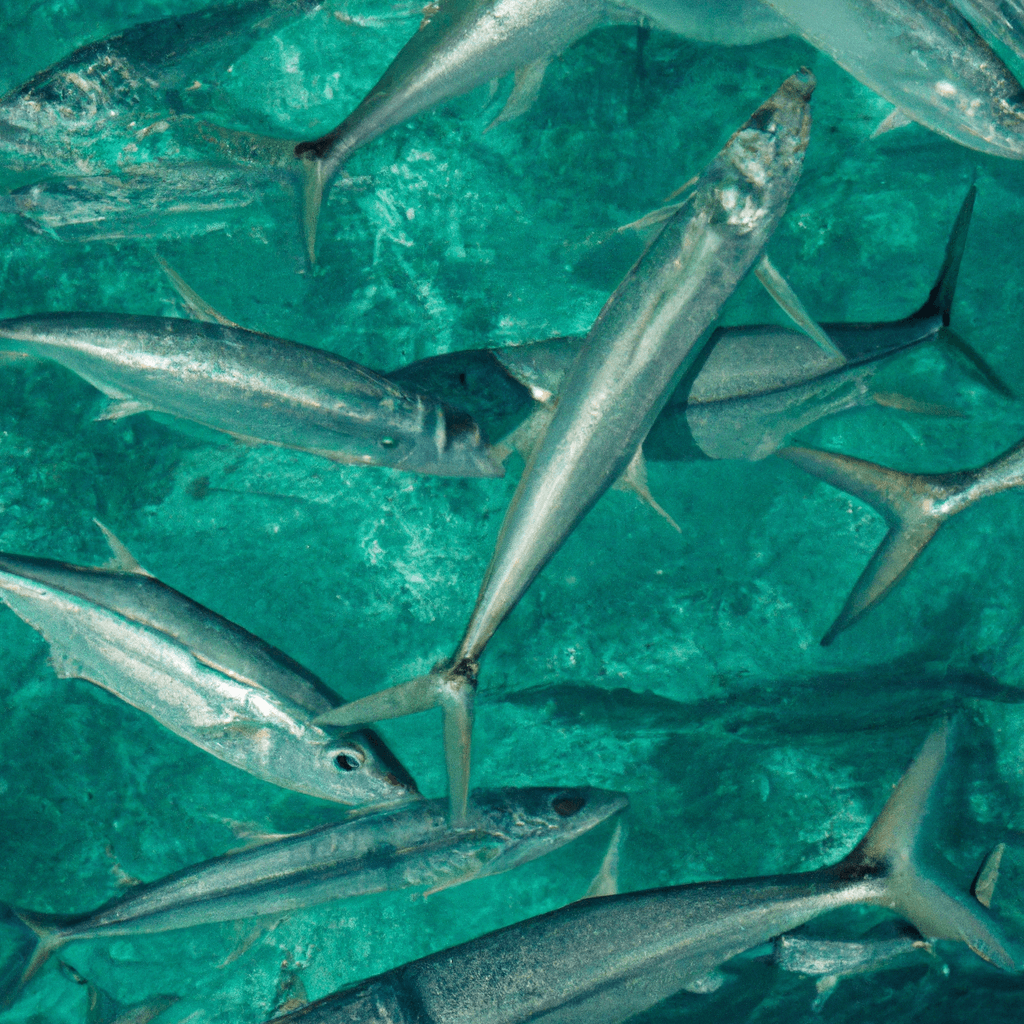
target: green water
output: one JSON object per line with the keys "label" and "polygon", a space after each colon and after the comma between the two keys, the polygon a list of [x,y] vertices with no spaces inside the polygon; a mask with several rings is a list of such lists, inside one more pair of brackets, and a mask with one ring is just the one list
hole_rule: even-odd
{"label": "green water", "polygon": [[[623,889],[814,868],[837,859],[859,839],[929,727],[943,712],[960,712],[956,756],[930,829],[933,844],[967,886],[981,857],[998,840],[1009,844],[994,907],[1024,935],[1024,673],[1024,501],[1018,491],[985,500],[948,524],[888,600],[826,650],[817,644],[886,528],[871,509],[777,460],[652,463],[651,489],[683,529],[680,536],[629,494],[606,495],[498,632],[480,668],[474,785],[589,784],[627,791],[633,800],[621,870]],[[30,233],[13,215],[0,217],[0,316],[82,309],[172,315],[182,308],[152,258],[162,254],[204,298],[237,322],[388,369],[437,353],[585,331],[638,251],[639,241],[608,233],[645,213],[699,170],[784,77],[806,64],[819,80],[804,176],[769,252],[820,321],[903,317],[920,305],[937,271],[948,229],[975,174],[979,192],[952,323],[1024,397],[1023,168],[970,152],[914,126],[870,140],[889,106],[798,39],[732,50],[653,32],[639,59],[635,29],[597,30],[551,65],[535,107],[522,119],[482,134],[501,103],[482,89],[393,131],[352,158],[353,188],[336,188],[322,216],[318,266],[307,266],[289,184],[251,185],[239,210],[157,216],[145,237],[98,240]],[[422,673],[454,648],[470,611],[520,467],[503,480],[445,480],[344,467],[295,452],[242,446],[145,416],[99,424],[100,393],[51,364],[0,363],[0,548],[91,565],[110,557],[91,519],[101,518],[158,578],[287,651],[351,699]],[[335,807],[263,784],[194,748],[87,682],[57,680],[40,636],[5,609],[1,615],[0,901],[41,910],[82,912],[118,894],[121,872],[146,881],[237,846],[231,823],[279,833],[331,820]],[[582,896],[603,854],[608,828],[539,863],[428,898],[402,893],[311,909],[255,930],[252,922],[72,945],[60,955],[80,973],[124,1003],[171,992],[183,1001],[163,1019],[262,1022],[302,984],[309,997]],[[410,5],[352,0],[286,25],[225,64],[212,51],[181,103],[223,125],[296,139],[322,134],[355,105],[418,23]],[[728,967],[737,977],[712,996],[679,995],[642,1018],[651,1021],[1019,1021],[1022,983],[949,946],[938,947],[944,963],[844,981],[819,1016],[812,1013],[813,983],[750,960]],[[800,441],[918,471],[977,465],[1024,437],[1024,403],[995,397],[951,354],[931,346],[890,362],[877,387],[961,410],[963,418],[934,418],[877,407],[842,414],[800,434]],[[15,87],[80,44],[195,3],[0,0],[0,90]],[[380,730],[429,795],[445,790],[437,712],[388,724]],[[86,992],[51,962],[2,1021],[83,1021]],[[783,322],[756,282],[747,282],[726,308],[725,323]],[[92,162],[117,162],[122,142],[80,142]],[[9,189],[47,176],[37,167],[0,173]],[[838,922],[856,932],[876,917]]]}

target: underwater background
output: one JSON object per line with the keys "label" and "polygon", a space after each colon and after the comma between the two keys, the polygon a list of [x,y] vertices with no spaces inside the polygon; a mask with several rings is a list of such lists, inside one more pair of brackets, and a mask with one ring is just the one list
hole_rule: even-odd
{"label": "underwater background", "polygon": [[[1024,437],[1024,165],[966,150],[915,125],[870,138],[892,107],[798,38],[730,48],[616,26],[595,31],[553,63],[528,114],[484,133],[508,91],[478,90],[393,130],[355,155],[320,216],[318,264],[308,265],[288,169],[226,161],[194,140],[67,137],[61,174],[107,175],[173,158],[181,184],[169,199],[164,164],[136,182],[135,206],[114,200],[100,222],[75,207],[0,213],[0,317],[70,309],[187,316],[153,256],[162,256],[212,305],[241,325],[324,348],[385,372],[437,353],[585,332],[642,247],[643,237],[615,229],[645,214],[701,169],[784,77],[807,65],[819,79],[803,178],[768,251],[818,321],[893,320],[920,307],[935,279],[950,226],[973,179],[978,195],[951,322],[1019,397],[1000,398],[956,352],[932,344],[888,361],[873,387],[962,413],[940,417],[878,406],[843,412],[799,433],[800,442],[919,472],[978,466]],[[1024,936],[1024,493],[986,498],[948,523],[888,599],[826,649],[818,643],[887,528],[873,509],[773,456],[759,463],[651,456],[650,490],[681,527],[681,535],[629,493],[607,493],[497,633],[480,667],[473,786],[591,784],[630,793],[620,884],[624,890],[809,869],[837,860],[858,841],[935,719],[958,713],[954,760],[929,826],[929,844],[968,883],[993,843],[1008,843],[993,907]],[[110,557],[93,518],[106,523],[156,577],[289,653],[349,700],[423,673],[455,646],[471,608],[522,463],[514,455],[505,480],[451,480],[334,464],[296,451],[249,446],[156,416],[95,423],[105,403],[98,391],[53,363],[0,361],[0,549],[97,566]],[[0,903],[64,913],[90,909],[120,892],[123,876],[149,880],[239,846],[238,831],[287,832],[336,819],[338,807],[267,785],[207,755],[92,684],[55,678],[43,639],[6,608],[0,612]],[[583,896],[612,832],[608,827],[516,871],[429,896],[396,892],[317,907],[275,922],[223,924],[145,937],[72,943],[58,957],[123,1004],[167,993],[181,998],[160,1020],[262,1021],[296,994],[316,998],[348,983]],[[356,105],[419,23],[413,3],[335,0],[242,46],[209,40],[172,103],[228,127],[296,141],[326,132]],[[725,967],[734,978],[713,995],[680,994],[639,1018],[645,1021],[1020,1021],[1024,982],[940,942],[936,962],[845,980],[817,1014],[813,983],[748,956]],[[0,0],[0,93],[14,88],[82,44],[150,19],[196,10],[196,2]],[[380,731],[429,796],[445,792],[438,713],[381,724]],[[84,1021],[86,990],[53,959],[0,1022]],[[786,323],[757,282],[749,279],[727,306],[722,323]],[[52,170],[13,160],[0,173],[3,193],[53,176]],[[815,922],[817,933],[862,932],[884,914],[864,910]],[[22,941],[8,924],[0,941]]]}

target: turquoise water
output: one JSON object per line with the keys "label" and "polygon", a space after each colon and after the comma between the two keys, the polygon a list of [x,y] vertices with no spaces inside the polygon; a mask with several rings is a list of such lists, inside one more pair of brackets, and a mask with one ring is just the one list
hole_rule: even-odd
{"label": "turquoise water", "polygon": [[[888,600],[826,650],[817,644],[886,528],[871,509],[774,458],[761,462],[652,462],[651,490],[683,528],[680,536],[629,494],[606,495],[495,637],[482,664],[475,742],[475,785],[590,784],[628,791],[633,803],[621,869],[623,889],[813,868],[837,859],[856,842],[935,718],[959,711],[958,753],[932,824],[934,846],[966,884],[992,843],[1009,843],[994,906],[1024,935],[1022,640],[1024,507],[1018,491],[987,499],[948,524]],[[352,187],[336,188],[321,220],[318,266],[306,265],[291,181],[255,167],[206,183],[207,209],[174,211],[161,199],[145,222],[113,213],[103,223],[31,233],[15,215],[1,216],[0,315],[83,309],[171,315],[183,310],[152,258],[160,253],[213,305],[242,325],[323,347],[385,371],[435,353],[585,331],[642,244],[611,231],[645,213],[704,166],[756,106],[802,64],[819,78],[804,178],[768,251],[820,321],[902,317],[920,305],[937,271],[950,224],[973,176],[979,191],[952,324],[1023,397],[1022,167],[962,149],[916,126],[869,139],[890,107],[796,38],[743,48],[713,47],[654,31],[639,54],[635,29],[596,30],[551,66],[536,106],[522,119],[482,133],[503,100],[481,89],[393,131],[352,158]],[[0,363],[0,545],[5,550],[98,565],[109,557],[92,519],[101,518],[160,579],[276,644],[352,699],[421,673],[454,648],[472,605],[519,468],[503,480],[445,480],[339,466],[295,452],[244,446],[147,416],[99,424],[100,393],[52,364]],[[336,808],[266,785],[203,754],[91,684],[56,679],[35,631],[2,611],[0,901],[57,913],[87,910],[118,893],[121,873],[148,880],[238,845],[232,823],[278,833],[331,820]],[[309,997],[582,896],[602,856],[607,829],[524,869],[427,898],[401,893],[310,910],[254,930],[253,922],[68,946],[62,959],[122,1003],[171,992],[183,1000],[165,1019],[262,1021],[302,986]],[[355,105],[418,23],[410,5],[354,0],[286,23],[248,47],[205,47],[186,87],[145,101],[197,113],[230,127],[295,139],[323,133]],[[876,388],[958,409],[963,418],[928,417],[880,407],[846,412],[800,434],[800,441],[922,472],[975,466],[1024,437],[1024,404],[993,396],[955,355],[930,346],[890,362]],[[952,948],[938,949],[950,972],[920,966],[843,982],[820,1016],[840,1020],[1019,1020],[1021,983]],[[2,1],[4,91],[82,44],[195,4]],[[712,996],[679,995],[643,1019],[812,1020],[813,983],[749,960],[727,968],[738,977]],[[94,176],[176,154],[173,131],[132,138],[115,128],[40,139]],[[1,1021],[82,1021],[86,992],[52,962]],[[380,728],[428,795],[445,790],[435,712]],[[755,282],[747,282],[726,308],[727,323],[784,322]],[[53,169],[28,161],[1,173],[5,189],[44,179]],[[187,139],[176,156],[216,163],[217,153]],[[875,916],[838,922],[856,932]]]}

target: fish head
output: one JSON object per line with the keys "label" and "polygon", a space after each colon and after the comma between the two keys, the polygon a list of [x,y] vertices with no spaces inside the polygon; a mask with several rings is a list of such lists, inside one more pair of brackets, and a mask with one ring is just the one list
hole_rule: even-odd
{"label": "fish head", "polygon": [[340,803],[352,805],[386,803],[420,797],[416,782],[375,732],[369,729],[332,736],[327,730],[317,730],[323,736],[312,752],[314,762],[310,776],[316,779],[316,795]]}
{"label": "fish head", "polygon": [[628,807],[629,799],[625,794],[592,787],[532,787],[523,789],[511,788],[473,792],[472,825],[502,835],[506,845],[502,853],[488,864],[488,874],[501,872],[546,854],[570,842]]}
{"label": "fish head", "polygon": [[395,468],[405,468],[432,475],[456,477],[500,477],[504,475],[504,468],[483,436],[476,422],[465,411],[438,403],[428,421],[430,426],[411,439],[412,446]]}

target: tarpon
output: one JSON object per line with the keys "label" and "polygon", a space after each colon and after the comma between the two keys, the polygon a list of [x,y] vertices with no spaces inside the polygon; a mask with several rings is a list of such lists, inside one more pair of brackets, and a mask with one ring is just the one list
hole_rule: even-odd
{"label": "tarpon", "polygon": [[345,464],[382,466],[444,476],[502,476],[504,471],[494,459],[470,417],[431,398],[405,391],[384,377],[329,352],[241,328],[174,318],[106,313],[51,313],[0,320],[0,337],[14,343],[3,348],[57,361],[115,400],[99,418],[114,419],[149,411],[170,414],[247,440],[301,450]]}
{"label": "tarpon", "polygon": [[467,824],[455,830],[447,826],[445,800],[421,801],[389,809],[355,813],[347,819],[208,860],[132,890],[88,914],[63,916],[16,910],[18,915],[40,938],[16,988],[20,989],[55,950],[78,940],[155,933],[223,921],[282,914],[329,901],[410,887],[441,889],[509,870],[562,847],[628,806],[626,795],[593,788],[543,788],[478,790],[472,796]]}
{"label": "tarpon", "polygon": [[1024,88],[1001,59],[948,0],[764,0],[770,7],[786,18],[807,41],[830,56],[858,80],[895,105],[906,117],[968,148],[1010,159],[1024,159]]}
{"label": "tarpon", "polygon": [[[639,457],[638,448],[684,372],[697,357],[723,304],[757,259],[783,213],[799,177],[810,128],[809,102],[815,81],[808,71],[790,77],[732,138],[698,178],[691,201],[667,222],[603,308],[562,383],[556,408],[532,454],[507,511],[472,617],[453,657],[426,676],[356,702],[341,715],[351,724],[412,713],[441,704],[444,710],[446,755],[453,820],[461,820],[468,788],[469,748],[478,660],[490,638],[552,556],[597,500]],[[323,720],[336,722],[333,711]]]}
{"label": "tarpon", "polygon": [[[976,191],[972,185],[957,216],[934,287],[917,311],[899,320],[867,323],[825,323],[821,325],[843,357],[842,362],[829,357],[803,333],[775,325],[717,327],[711,335],[706,359],[690,371],[670,397],[643,445],[647,460],[674,460],[695,457],[761,459],[778,450],[791,434],[826,415],[873,401],[891,402],[889,396],[872,397],[868,384],[883,360],[912,347],[937,340],[948,341],[964,352],[964,342],[948,331],[954,295]],[[431,394],[467,412],[493,442],[505,437],[527,417],[540,415],[558,396],[565,373],[583,343],[583,337],[570,336],[496,349],[469,350],[433,356],[386,374],[403,387]],[[1006,395],[1005,388],[976,354],[967,349],[967,355],[993,388]]]}
{"label": "tarpon", "polygon": [[50,643],[50,661],[58,677],[87,679],[149,715],[186,740],[229,763],[271,783],[328,800],[349,804],[382,803],[416,795],[416,785],[375,733],[364,731],[338,737],[312,723],[313,718],[339,702],[314,675],[262,640],[155,579],[143,570],[110,534],[117,561],[116,568],[88,568],[47,559],[0,553],[0,599]]}
{"label": "tarpon", "polygon": [[307,1024],[526,1024],[618,1024],[682,989],[706,991],[720,964],[828,911],[856,904],[880,905],[911,921],[925,937],[957,940],[1005,971],[1024,968],[1024,950],[1005,936],[996,918],[980,903],[936,871],[926,869],[918,855],[920,828],[947,749],[947,728],[932,732],[865,838],[843,861],[814,871],[717,882],[705,882],[588,899],[408,963],[318,1001],[279,1020]]}
{"label": "tarpon", "polygon": [[1024,485],[1024,438],[1002,454],[978,468],[944,473],[922,474],[903,472],[845,455],[797,446],[783,448],[778,454],[821,479],[873,506],[882,516],[890,528],[851,591],[838,616],[820,642],[827,646],[843,631],[861,619],[875,605],[886,597],[908,570],[945,521],[986,496]]}

